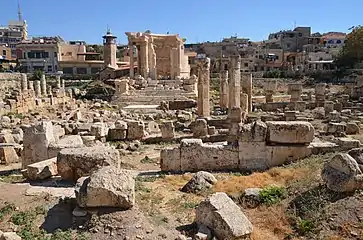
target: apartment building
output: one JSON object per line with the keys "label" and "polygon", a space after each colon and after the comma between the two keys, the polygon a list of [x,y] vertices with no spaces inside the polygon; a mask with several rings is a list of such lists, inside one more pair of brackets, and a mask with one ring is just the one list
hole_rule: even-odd
{"label": "apartment building", "polygon": [[0,26],[0,45],[5,44],[7,44],[10,49],[11,49],[11,53],[13,58],[16,58],[16,45],[21,42],[28,39],[27,25],[26,21],[9,21],[7,26]]}

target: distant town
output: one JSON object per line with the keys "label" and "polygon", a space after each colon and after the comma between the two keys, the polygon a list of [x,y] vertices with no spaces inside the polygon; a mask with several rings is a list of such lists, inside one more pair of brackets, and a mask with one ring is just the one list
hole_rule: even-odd
{"label": "distant town", "polygon": [[[297,27],[291,30],[283,30],[270,34],[267,40],[256,42],[251,41],[247,38],[242,38],[235,36],[225,38],[221,41],[183,44],[184,54],[187,58],[193,74],[194,59],[198,53],[205,54],[211,59],[212,63],[219,59],[239,54],[241,58],[241,72],[266,72],[276,69],[295,71],[327,70],[335,68],[334,61],[344,45],[346,40],[346,33],[339,32],[313,33],[312,27]],[[108,65],[104,55],[104,45],[94,45],[88,44],[84,41],[66,41],[60,36],[29,37],[27,22],[22,19],[20,8],[17,21],[9,21],[7,26],[0,27],[0,71],[16,71],[26,73],[31,73],[38,70],[51,75],[61,70],[65,75],[90,76],[97,74]],[[130,63],[135,62],[129,58],[131,53],[135,59],[139,56],[136,45],[130,52],[131,43],[127,45],[117,45],[116,54],[117,67],[122,68],[124,73],[130,70]],[[217,68],[218,64],[212,64],[212,72],[213,67]],[[145,34],[152,34],[149,30]]]}

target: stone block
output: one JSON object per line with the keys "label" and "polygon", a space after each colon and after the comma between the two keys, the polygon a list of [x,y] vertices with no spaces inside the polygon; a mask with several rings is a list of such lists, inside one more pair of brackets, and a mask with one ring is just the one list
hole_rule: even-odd
{"label": "stone block", "polygon": [[75,193],[77,202],[80,207],[115,207],[123,209],[129,209],[133,207],[135,203],[135,185],[134,174],[128,170],[118,169],[112,166],[108,166],[97,170],[88,177],[79,179],[77,182]]}
{"label": "stone block", "polygon": [[314,127],[309,122],[297,121],[270,121],[266,123],[268,128],[267,139],[268,143],[289,144],[307,144],[313,141],[314,135]]}
{"label": "stone block", "polygon": [[64,179],[75,182],[79,178],[84,176],[88,176],[91,172],[103,166],[112,166],[119,167],[120,163],[120,156],[118,150],[112,148],[101,146],[93,146],[95,147],[69,148],[62,149],[59,153],[57,157],[57,166],[59,175]]}
{"label": "stone block", "polygon": [[109,129],[108,134],[108,140],[112,141],[116,141],[125,140],[127,136],[127,129],[126,129],[112,128],[114,129]]}
{"label": "stone block", "polygon": [[208,135],[208,128],[207,121],[204,119],[196,119],[196,120],[193,124],[192,130],[193,132],[193,136],[196,137],[203,137]]}
{"label": "stone block", "polygon": [[179,147],[175,147],[177,148],[165,148],[161,150],[160,155],[160,166],[162,171],[164,171],[169,172],[167,171],[174,172],[180,172],[181,170],[181,151]]}
{"label": "stone block", "polygon": [[27,173],[26,175],[28,179],[33,180],[41,180],[49,178],[53,176],[56,176],[58,172],[57,169],[57,157],[31,164],[27,166]]}
{"label": "stone block", "polygon": [[162,139],[173,139],[175,135],[175,130],[174,126],[173,121],[164,121],[160,126],[161,131],[162,135]]}
{"label": "stone block", "polygon": [[244,239],[249,237],[253,230],[252,224],[238,206],[225,193],[217,192],[209,197],[205,200],[200,203],[196,210],[196,222],[205,226],[213,230],[214,235],[219,239]]}
{"label": "stone block", "polygon": [[129,121],[127,124],[128,129],[127,138],[129,140],[138,140],[143,138],[145,134],[145,127],[143,122],[137,121]]}
{"label": "stone block", "polygon": [[91,127],[90,134],[93,135],[98,139],[100,139],[107,136],[109,129],[106,123],[99,122],[94,124]]}
{"label": "stone block", "polygon": [[259,120],[253,123],[249,124],[243,125],[242,129],[239,135],[239,141],[244,142],[264,142],[266,141],[267,131],[267,125],[263,122]]}
{"label": "stone block", "polygon": [[16,152],[16,151],[13,147],[9,146],[1,146],[0,149],[0,163],[4,164],[8,164],[15,163],[19,162],[19,158]]}
{"label": "stone block", "polygon": [[77,135],[67,135],[60,139],[59,141],[50,143],[48,147],[48,157],[51,158],[57,157],[58,154],[62,149],[67,148],[79,148],[84,146],[83,141],[81,136]]}

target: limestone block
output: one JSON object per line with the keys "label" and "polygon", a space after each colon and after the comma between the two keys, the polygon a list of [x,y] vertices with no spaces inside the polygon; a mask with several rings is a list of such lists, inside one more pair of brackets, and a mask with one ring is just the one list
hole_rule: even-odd
{"label": "limestone block", "polygon": [[22,169],[26,168],[29,164],[49,159],[48,154],[48,148],[49,144],[55,142],[54,132],[52,123],[48,121],[44,121],[32,126],[23,126],[24,135],[23,144],[23,148]]}
{"label": "limestone block", "polygon": [[129,209],[133,207],[135,203],[135,185],[134,174],[130,171],[116,168],[112,166],[107,166],[93,172],[88,178],[82,178],[77,181],[76,189],[75,190],[77,203],[81,207],[116,207],[124,209]]}
{"label": "limestone block", "polygon": [[270,165],[272,153],[272,149],[267,147],[265,142],[240,142],[238,143],[239,149],[239,170],[243,171],[258,170],[263,170],[267,169]]}
{"label": "limestone block", "polygon": [[98,139],[102,138],[107,136],[109,129],[106,123],[99,122],[92,125],[91,128],[90,134],[95,136]]}
{"label": "limestone block", "polygon": [[76,148],[83,147],[84,145],[81,136],[77,135],[67,135],[60,139],[59,141],[50,143],[48,147],[48,157],[51,158],[57,157],[58,154],[62,149],[67,148]]}
{"label": "limestone block", "polygon": [[179,172],[181,171],[181,149],[178,147],[174,148],[165,148],[161,150],[160,155],[160,166],[162,171]]}
{"label": "limestone block", "polygon": [[58,172],[57,169],[57,157],[31,164],[27,166],[27,173],[26,175],[28,179],[33,180],[41,180],[52,177],[52,176],[56,176]]}
{"label": "limestone block", "polygon": [[335,123],[331,122],[327,124],[327,133],[330,134],[344,133],[346,129],[346,125],[341,123]]}
{"label": "limestone block", "polygon": [[244,142],[264,142],[266,141],[267,131],[267,125],[263,122],[259,120],[251,124],[249,124],[243,125],[243,126],[239,135],[239,141]]}
{"label": "limestone block", "polygon": [[248,238],[252,232],[253,228],[252,224],[238,206],[225,193],[217,192],[209,197],[205,200],[200,203],[196,210],[196,222],[214,230],[213,231],[215,235],[218,239],[241,239]]}
{"label": "limestone block", "polygon": [[101,146],[93,146],[95,147],[69,148],[62,149],[59,153],[57,157],[57,164],[58,172],[62,179],[73,181],[75,182],[80,177],[89,175],[93,171],[102,166],[112,166],[119,167],[120,163],[120,156],[118,150],[112,148]]}
{"label": "limestone block", "polygon": [[196,120],[193,125],[192,132],[193,130],[193,136],[196,137],[203,137],[208,135],[208,128],[207,121],[204,119],[196,119]]}
{"label": "limestone block", "polygon": [[322,178],[326,184],[329,189],[338,192],[351,192],[363,188],[363,176],[362,172],[359,168],[358,164],[354,158],[347,154],[340,153],[336,155],[328,162],[324,166],[322,172]]}
{"label": "limestone block", "polygon": [[91,136],[85,135],[83,136],[81,136],[81,138],[85,146],[93,146],[95,142],[96,139],[95,136]]}
{"label": "limestone block", "polygon": [[115,123],[115,128],[123,130],[127,130],[127,122],[121,120],[117,120]]}
{"label": "limestone block", "polygon": [[356,139],[349,138],[343,137],[337,137],[339,138],[335,138],[331,140],[339,146],[339,148],[338,149],[342,151],[349,150],[355,148],[359,148],[361,145],[360,141]]}
{"label": "limestone block", "polygon": [[232,170],[237,169],[238,165],[238,149],[232,148],[219,144],[203,144],[201,139],[182,139],[180,149],[181,153],[181,171],[196,171],[203,170],[207,171],[216,170]]}
{"label": "limestone block", "polygon": [[58,125],[53,125],[53,129],[54,137],[56,141],[58,140],[65,135],[65,130],[62,126]]}
{"label": "limestone block", "polygon": [[21,240],[23,239],[14,232],[5,232],[1,234],[0,235],[0,240]]}
{"label": "limestone block", "polygon": [[312,147],[308,146],[268,146],[266,147],[271,148],[271,154],[272,152],[271,158],[267,167],[269,168],[282,165],[283,164],[302,159],[311,155],[312,153]]}
{"label": "limestone block", "polygon": [[19,162],[19,158],[14,148],[10,146],[1,146],[0,149],[0,163],[5,164],[15,163]]}
{"label": "limestone block", "polygon": [[271,143],[294,144],[306,144],[312,142],[314,135],[314,127],[309,122],[297,121],[270,121],[266,123],[268,128],[267,141]]}
{"label": "limestone block", "polygon": [[164,121],[160,126],[160,127],[162,134],[162,138],[165,139],[173,139],[175,135],[175,130],[174,126],[173,121]]}
{"label": "limestone block", "polygon": [[114,141],[125,140],[127,136],[127,129],[112,128],[114,129],[109,129],[108,134],[108,135],[107,139],[111,141]]}
{"label": "limestone block", "polygon": [[346,126],[346,134],[351,135],[359,134],[360,130],[359,125],[354,122],[348,122]]}
{"label": "limestone block", "polygon": [[158,123],[154,121],[150,121],[148,124],[148,132],[151,133],[160,133],[161,129],[160,131],[160,127]]}
{"label": "limestone block", "polygon": [[199,191],[208,189],[210,188],[217,183],[217,179],[211,173],[203,171],[200,171],[193,175],[192,179],[185,184],[181,189],[182,192],[193,193],[195,193]]}
{"label": "limestone block", "polygon": [[127,124],[128,129],[127,138],[129,140],[138,140],[143,138],[145,133],[145,127],[143,122],[137,121],[129,121]]}

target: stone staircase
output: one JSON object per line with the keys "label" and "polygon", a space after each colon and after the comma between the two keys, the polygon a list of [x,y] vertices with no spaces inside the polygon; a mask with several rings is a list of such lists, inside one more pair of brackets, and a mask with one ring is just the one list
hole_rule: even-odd
{"label": "stone staircase", "polygon": [[113,98],[113,103],[121,106],[136,105],[157,105],[161,103],[159,102],[166,101],[181,100],[196,99],[196,94],[188,92],[178,89],[167,89],[169,90],[161,89],[150,89],[146,88],[141,90],[134,90],[130,91],[128,95],[115,95]]}

